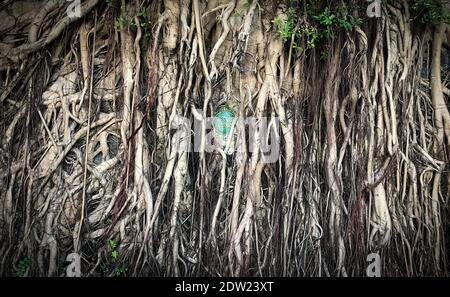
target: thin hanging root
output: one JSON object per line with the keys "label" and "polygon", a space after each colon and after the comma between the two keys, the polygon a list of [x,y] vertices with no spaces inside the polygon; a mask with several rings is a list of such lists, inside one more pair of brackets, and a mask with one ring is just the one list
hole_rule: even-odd
{"label": "thin hanging root", "polygon": [[[169,237],[170,241],[178,241],[178,238],[176,236],[177,223],[181,197],[182,193],[185,189],[187,170],[187,159],[188,153],[182,148],[187,148],[190,137],[187,129],[183,129],[183,133],[179,135],[180,139],[179,139],[182,150],[179,154],[177,164],[174,170],[174,175],[175,191],[173,205],[172,210],[172,214],[170,222],[170,230]],[[172,252],[173,262],[173,267],[175,267],[175,273],[178,277],[179,268],[178,270],[178,244],[174,244]]]}
{"label": "thin hanging root", "polygon": [[218,217],[224,198],[225,192],[226,166],[226,156],[225,152],[221,152],[222,161],[222,165],[220,177],[219,197],[218,199],[214,211],[211,226],[210,232],[208,236],[208,240],[206,241],[211,241],[214,246],[216,245],[217,236],[216,233],[216,226]]}
{"label": "thin hanging root", "polygon": [[226,7],[224,12],[222,16],[221,17],[222,21],[223,31],[221,35],[211,51],[210,55],[209,56],[209,63],[211,64],[210,77],[210,78],[215,79],[217,76],[217,68],[215,62],[215,57],[219,48],[220,48],[228,35],[230,31],[229,20],[231,14],[233,10],[235,5],[235,1],[230,1]]}
{"label": "thin hanging root", "polygon": [[[433,42],[431,76],[431,94],[434,111],[434,127],[436,130],[436,140],[434,148],[434,153],[439,159],[443,156],[441,148],[444,142],[444,119],[442,109],[447,109],[443,96],[441,78],[441,56],[443,37],[445,30],[445,26],[442,24],[437,27],[433,37]],[[434,222],[434,226],[436,234],[435,250],[434,252],[436,264],[438,271],[442,268],[440,267],[441,247],[441,222],[440,215],[439,196],[441,181],[441,170],[444,168],[439,168],[434,177],[433,183],[431,200],[432,202],[432,211]]]}
{"label": "thin hanging root", "polygon": [[[83,183],[82,194],[81,213],[81,217],[79,223],[79,227],[75,236],[74,235],[75,241],[75,249],[78,253],[80,250],[80,246],[79,244],[83,223],[85,216],[86,193],[87,175],[87,169],[88,163],[87,165],[89,155],[89,151],[87,148],[85,152],[84,162]],[[96,25],[97,20],[95,19],[94,31],[94,35],[93,37],[94,41],[92,50],[91,61],[90,73],[89,77],[92,78],[88,81],[90,82],[89,93],[87,119],[86,147],[88,148],[90,144],[90,132],[92,104],[93,84],[93,74],[95,53]]]}

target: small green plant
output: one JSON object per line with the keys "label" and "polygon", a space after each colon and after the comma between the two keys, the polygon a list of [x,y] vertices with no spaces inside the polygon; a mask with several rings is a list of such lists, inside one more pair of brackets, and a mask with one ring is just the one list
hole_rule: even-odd
{"label": "small green plant", "polygon": [[28,257],[23,257],[19,262],[17,266],[16,276],[21,277],[23,277],[27,271],[29,267],[31,264],[31,259]]}
{"label": "small green plant", "polygon": [[112,258],[112,259],[116,260],[118,258],[119,254],[117,250],[117,243],[113,240],[108,240],[108,244],[111,250],[111,254],[110,254]]}
{"label": "small green plant", "polygon": [[328,7],[326,7],[324,11],[317,15],[313,17],[316,21],[317,21],[322,25],[326,26],[330,26],[336,23],[337,19],[335,15],[335,14],[332,13]]}
{"label": "small green plant", "polygon": [[[111,251],[110,254],[112,261],[116,263],[112,268],[112,273],[116,276],[124,276],[127,269],[125,265],[117,263],[119,255],[119,253],[117,250],[117,243],[113,240],[109,239],[111,240],[106,241]],[[110,271],[107,267],[103,267],[102,269],[106,274],[109,270]]]}
{"label": "small green plant", "polygon": [[118,277],[119,276],[124,276],[126,271],[127,271],[127,270],[126,266],[122,265],[119,266],[114,268],[113,270],[113,274]]}
{"label": "small green plant", "polygon": [[356,18],[350,15],[345,14],[340,12],[332,12],[329,7],[326,7],[324,11],[317,15],[312,17],[319,23],[326,35],[328,37],[332,36],[333,29],[337,26],[347,31],[352,31],[356,25],[360,25],[363,21],[359,18]]}
{"label": "small green plant", "polygon": [[108,240],[108,246],[110,247],[111,251],[111,256],[113,259],[117,259],[118,255],[119,255],[116,248],[117,248],[117,243],[113,240],[109,239],[111,240]]}
{"label": "small green plant", "polygon": [[338,25],[342,28],[347,31],[352,31],[353,27],[353,24],[346,18],[344,19],[339,19],[338,21]]}
{"label": "small green plant", "polygon": [[115,0],[106,0],[107,5],[111,7],[114,7],[115,5]]}

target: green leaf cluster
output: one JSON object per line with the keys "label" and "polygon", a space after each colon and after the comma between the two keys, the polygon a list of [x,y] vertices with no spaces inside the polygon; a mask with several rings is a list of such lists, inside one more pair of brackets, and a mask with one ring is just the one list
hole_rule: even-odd
{"label": "green leaf cluster", "polygon": [[426,24],[436,25],[441,23],[445,23],[450,24],[450,14],[449,10],[444,7],[440,1],[432,0],[415,0],[412,6],[411,5],[412,19],[414,21],[418,21],[419,23]]}
{"label": "green leaf cluster", "polygon": [[[121,264],[117,263],[118,257],[119,257],[119,253],[117,250],[118,245],[115,241],[110,239],[110,240],[106,241],[110,249],[111,250],[110,255],[112,259],[116,264],[111,268],[114,275],[117,276],[124,276],[127,270],[127,267],[123,264]],[[106,266],[103,269],[106,274],[109,270]]]}
{"label": "green leaf cluster", "polygon": [[17,266],[16,272],[16,276],[21,277],[23,277],[31,264],[31,259],[28,257],[23,257],[19,262]]}
{"label": "green leaf cluster", "polygon": [[320,29],[323,31],[327,38],[331,36],[334,29],[341,28],[347,31],[352,31],[354,27],[362,23],[362,19],[345,14],[341,12],[334,12],[327,6],[323,11],[318,14],[313,16],[313,19],[318,22]]}
{"label": "green leaf cluster", "polygon": [[[362,23],[362,19],[339,11],[332,11],[329,7],[325,7],[322,11],[314,12],[310,5],[307,8],[308,22],[301,26],[297,26],[298,17],[294,8],[289,8],[285,13],[285,18],[275,17],[272,22],[278,35],[283,42],[288,43],[288,41],[298,56],[306,50],[317,48],[321,44],[325,44],[327,40],[333,37],[335,31],[342,29],[348,32],[352,31],[354,27]],[[322,51],[320,56],[324,59],[327,55]],[[301,46],[303,40],[304,46]]]}
{"label": "green leaf cluster", "polygon": [[111,256],[113,259],[117,259],[118,255],[119,255],[117,249],[117,243],[113,240],[109,239],[111,240],[108,240],[108,246],[110,247],[111,251]]}

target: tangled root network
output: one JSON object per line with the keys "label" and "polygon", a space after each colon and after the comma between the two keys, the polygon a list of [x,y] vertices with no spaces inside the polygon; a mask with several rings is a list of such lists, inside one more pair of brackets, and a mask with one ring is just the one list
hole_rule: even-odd
{"label": "tangled root network", "polygon": [[[368,17],[366,7],[372,3],[362,0],[341,1],[173,0],[155,1],[97,0],[75,1],[4,1],[0,7],[0,276],[66,276],[69,256],[76,252],[81,258],[81,276],[366,276],[369,255],[378,255],[381,276],[448,276],[450,171],[449,165],[450,123],[449,103],[450,28],[444,21],[424,23],[415,17],[416,1],[397,0],[380,3],[378,17]],[[225,134],[215,133],[206,121],[218,113],[227,118]],[[266,123],[267,131],[249,131],[248,119]],[[208,150],[208,134],[223,142]],[[278,148],[278,154],[269,156],[267,147]]]}

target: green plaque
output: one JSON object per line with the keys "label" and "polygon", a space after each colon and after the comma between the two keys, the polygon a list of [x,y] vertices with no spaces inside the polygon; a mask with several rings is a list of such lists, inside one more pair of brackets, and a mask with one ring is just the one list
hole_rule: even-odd
{"label": "green plaque", "polygon": [[227,106],[223,106],[218,109],[214,116],[213,125],[214,128],[217,133],[223,136],[227,136],[230,132],[235,115],[233,111],[229,108]]}

